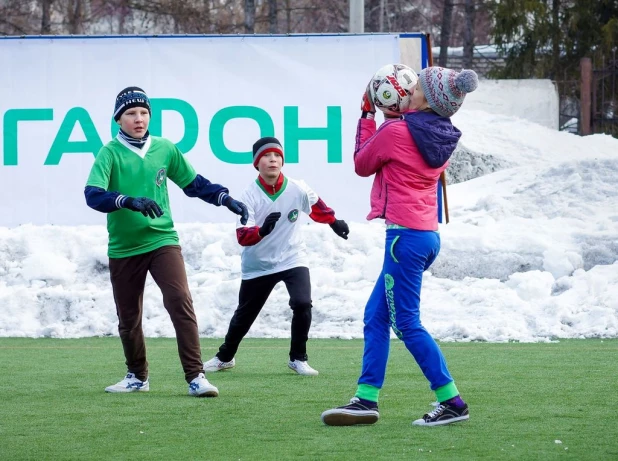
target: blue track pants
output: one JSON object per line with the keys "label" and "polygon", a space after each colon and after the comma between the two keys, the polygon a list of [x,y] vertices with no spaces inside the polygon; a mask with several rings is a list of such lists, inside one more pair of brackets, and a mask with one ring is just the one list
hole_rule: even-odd
{"label": "blue track pants", "polygon": [[389,352],[391,328],[414,357],[433,390],[453,382],[442,353],[436,342],[421,324],[420,313],[420,296],[423,272],[430,267],[440,251],[440,237],[437,232],[406,229],[387,229],[383,268],[365,308],[364,319],[364,351],[362,369],[358,384],[372,386],[381,390],[384,382]]}

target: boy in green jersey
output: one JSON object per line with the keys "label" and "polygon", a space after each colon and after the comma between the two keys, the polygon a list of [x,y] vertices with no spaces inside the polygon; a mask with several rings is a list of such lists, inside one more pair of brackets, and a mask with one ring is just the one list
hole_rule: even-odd
{"label": "boy in green jersey", "polygon": [[176,146],[167,139],[151,136],[148,131],[151,113],[150,102],[144,91],[137,87],[128,87],[120,92],[116,99],[114,118],[120,127],[117,137],[101,148],[92,167],[85,190],[86,203],[92,208],[107,214],[107,226],[109,237],[108,251],[110,275],[119,323],[119,333],[122,343],[128,371],[126,377],[116,384],[107,387],[105,392],[122,393],[149,390],[148,365],[142,325],[143,295],[148,271],[162,291],[164,307],[168,311],[176,332],[179,356],[189,388],[189,394],[198,397],[216,397],[219,390],[204,377],[197,323],[178,237],[173,224],[167,188],[168,178],[180,187],[189,197],[197,197],[216,206],[224,205],[246,222],[248,215],[246,206],[230,196],[227,188],[209,181],[197,173]]}

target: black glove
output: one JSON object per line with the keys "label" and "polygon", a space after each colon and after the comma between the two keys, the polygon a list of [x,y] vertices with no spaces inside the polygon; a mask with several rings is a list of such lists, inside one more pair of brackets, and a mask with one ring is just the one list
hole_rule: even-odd
{"label": "black glove", "polygon": [[348,224],[343,220],[337,220],[331,224],[330,225],[330,226],[335,233],[340,237],[347,240],[348,239],[349,229]]}
{"label": "black glove", "polygon": [[232,198],[229,194],[224,201],[224,205],[231,211],[236,214],[241,216],[240,221],[242,225],[246,224],[248,220],[248,210],[245,204]]}
{"label": "black glove", "polygon": [[149,198],[143,197],[134,198],[130,197],[126,197],[122,206],[133,211],[138,211],[142,213],[145,217],[149,217],[153,219],[159,217],[163,215],[163,211],[157,203],[153,200]]}
{"label": "black glove", "polygon": [[261,237],[264,237],[270,234],[274,229],[277,222],[281,216],[281,212],[273,212],[266,217],[262,226],[260,227],[258,232]]}

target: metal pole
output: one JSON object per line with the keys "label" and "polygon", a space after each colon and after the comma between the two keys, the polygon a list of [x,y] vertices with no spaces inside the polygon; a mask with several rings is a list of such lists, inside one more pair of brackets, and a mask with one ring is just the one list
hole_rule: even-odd
{"label": "metal pole", "polygon": [[592,65],[591,58],[585,57],[580,59],[581,84],[580,91],[580,135],[584,136],[592,133],[591,126],[591,100],[592,78]]}
{"label": "metal pole", "polygon": [[364,0],[349,0],[349,33],[364,33]]}
{"label": "metal pole", "polygon": [[[443,205],[444,209],[445,223],[448,224],[450,220],[449,214],[447,192],[447,183],[446,174],[444,170],[440,175],[440,181],[442,186],[443,198]],[[428,32],[426,35],[426,41],[428,52],[428,67],[433,67],[433,57],[431,36]]]}

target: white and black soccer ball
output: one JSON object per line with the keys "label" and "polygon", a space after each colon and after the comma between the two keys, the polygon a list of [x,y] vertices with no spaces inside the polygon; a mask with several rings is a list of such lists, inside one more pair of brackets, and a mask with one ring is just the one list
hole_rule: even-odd
{"label": "white and black soccer ball", "polygon": [[387,115],[392,115],[396,116],[407,110],[415,87],[418,81],[418,76],[412,68],[402,64],[388,64],[379,69],[372,78],[369,84],[369,95],[375,107]]}

